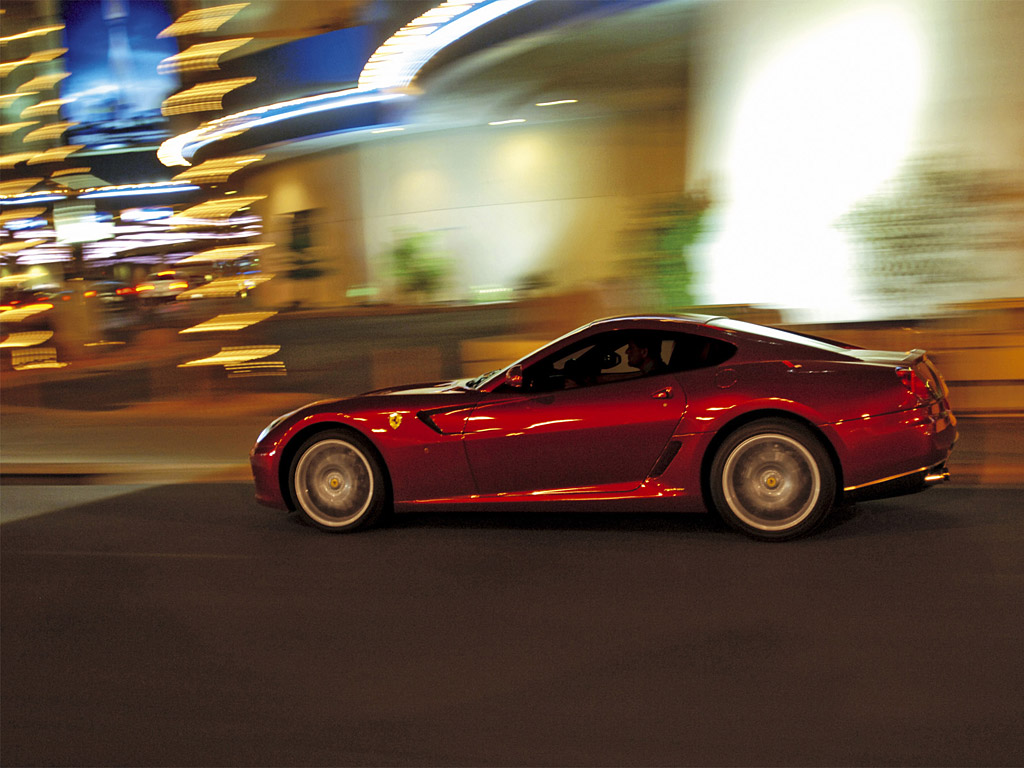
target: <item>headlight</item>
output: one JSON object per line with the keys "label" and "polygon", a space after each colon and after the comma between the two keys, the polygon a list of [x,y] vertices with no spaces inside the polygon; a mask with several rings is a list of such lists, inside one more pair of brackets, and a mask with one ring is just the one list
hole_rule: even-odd
{"label": "headlight", "polygon": [[265,427],[259,435],[256,441],[257,444],[261,443],[270,433],[272,431],[282,423],[300,410],[301,408],[278,417]]}

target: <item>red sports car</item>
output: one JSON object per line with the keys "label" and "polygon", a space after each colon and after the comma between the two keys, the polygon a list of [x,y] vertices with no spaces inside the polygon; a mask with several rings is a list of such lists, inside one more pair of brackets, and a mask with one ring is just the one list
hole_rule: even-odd
{"label": "red sports car", "polygon": [[717,511],[729,525],[760,539],[786,539],[809,532],[845,497],[909,492],[948,478],[945,463],[958,436],[945,383],[922,349],[905,352],[868,351],[839,343],[721,317],[690,315],[613,318],[594,322],[556,340],[503,369],[472,379],[394,388],[314,403],[274,420],[259,437],[250,455],[258,502],[300,512],[312,524],[329,531],[351,531],[372,525],[388,510],[487,508],[598,511]]}

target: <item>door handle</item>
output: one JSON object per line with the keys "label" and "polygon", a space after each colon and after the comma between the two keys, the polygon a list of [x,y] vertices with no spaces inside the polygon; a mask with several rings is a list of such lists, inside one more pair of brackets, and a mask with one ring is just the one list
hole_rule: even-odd
{"label": "door handle", "polygon": [[672,399],[674,395],[673,388],[671,387],[667,387],[651,395],[653,399]]}

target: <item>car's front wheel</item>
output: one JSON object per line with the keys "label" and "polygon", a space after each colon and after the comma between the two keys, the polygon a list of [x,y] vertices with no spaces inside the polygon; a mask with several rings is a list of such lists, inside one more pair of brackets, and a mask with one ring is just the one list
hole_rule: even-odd
{"label": "car's front wheel", "polygon": [[351,531],[368,527],[377,522],[384,510],[387,500],[384,475],[374,451],[359,437],[341,430],[334,430],[314,435],[305,441],[293,459],[290,472],[291,489],[294,501],[305,519],[316,527],[333,532]]}
{"label": "car's front wheel", "polygon": [[755,538],[778,540],[791,538],[805,534],[821,523],[833,505],[836,494],[835,472],[830,458],[818,438],[802,425],[783,419],[762,419],[743,426],[728,436],[717,451],[711,467],[710,488],[716,510],[729,525]]}

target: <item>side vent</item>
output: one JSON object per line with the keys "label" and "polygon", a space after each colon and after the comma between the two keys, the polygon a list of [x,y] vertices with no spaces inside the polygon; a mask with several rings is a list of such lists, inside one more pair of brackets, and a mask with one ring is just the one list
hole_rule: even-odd
{"label": "side vent", "polygon": [[418,419],[419,419],[431,429],[439,434],[444,434],[431,417],[438,411],[421,411],[416,414]]}
{"label": "side vent", "polygon": [[670,441],[666,446],[658,460],[649,475],[649,477],[654,478],[660,476],[668,467],[678,452],[681,446],[680,441]]}

